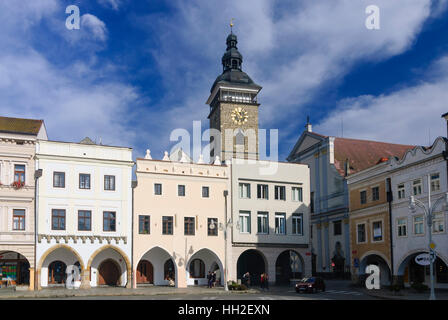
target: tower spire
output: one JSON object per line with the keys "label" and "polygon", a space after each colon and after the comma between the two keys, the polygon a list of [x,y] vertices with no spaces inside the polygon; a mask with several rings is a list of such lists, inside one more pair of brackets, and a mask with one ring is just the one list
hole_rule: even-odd
{"label": "tower spire", "polygon": [[233,28],[234,24],[233,23],[234,19],[233,17],[230,21],[231,34],[233,34]]}

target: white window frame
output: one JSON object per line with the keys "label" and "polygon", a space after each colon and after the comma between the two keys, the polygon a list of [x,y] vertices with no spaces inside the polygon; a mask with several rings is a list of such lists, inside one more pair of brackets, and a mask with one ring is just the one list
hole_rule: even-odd
{"label": "white window frame", "polygon": [[292,187],[292,193],[291,198],[293,202],[303,202],[303,188],[301,187]]}
{"label": "white window frame", "polygon": [[[405,199],[406,195],[405,187],[405,183],[401,183],[397,185],[397,193],[398,199]],[[402,185],[402,189],[401,187]]]}
{"label": "white window frame", "polygon": [[239,198],[242,199],[250,199],[251,197],[251,184],[249,183],[239,183]]}
{"label": "white window frame", "polygon": [[[275,214],[275,218],[274,229],[275,234],[280,235],[286,235],[286,213],[282,212],[276,212]],[[280,226],[282,225],[281,222],[283,219],[283,226],[284,232],[280,232]],[[279,227],[278,229],[277,227],[277,223]]]}
{"label": "white window frame", "polygon": [[[383,219],[378,219],[376,220],[372,220],[371,223],[371,242],[374,243],[379,243],[384,242],[385,235],[384,232],[384,224]],[[374,237],[374,224],[380,222],[381,224],[381,240],[375,240]]]}
{"label": "white window frame", "polygon": [[[263,235],[269,234],[269,213],[265,211],[258,211],[257,214],[257,234],[265,234]],[[260,217],[262,222],[265,218],[266,224],[266,231],[264,232],[259,232],[258,228],[260,219]]]}
{"label": "white window frame", "polygon": [[[291,230],[293,235],[303,236],[303,214],[301,213],[293,213],[292,216],[292,226]],[[297,230],[298,229],[298,225],[300,225],[300,230]],[[295,224],[296,226],[296,230],[295,229]],[[296,222],[299,221],[301,222]],[[294,231],[298,231],[296,232]]]}
{"label": "white window frame", "polygon": [[[423,191],[422,183],[422,179],[420,178],[418,179],[414,179],[412,182],[412,194],[415,196],[421,195]],[[419,193],[414,192],[417,190],[415,189],[416,187],[419,191]],[[418,182],[419,180],[419,183],[414,183],[417,182]]]}
{"label": "white window frame", "polygon": [[[435,192],[440,191],[440,173],[437,172],[435,173],[430,174],[430,184],[431,192]],[[437,175],[438,176],[437,179],[432,180],[434,179],[432,177],[433,175]],[[437,189],[433,188],[433,182],[437,187]]]}
{"label": "white window frame", "polygon": [[[443,212],[438,212],[433,214],[432,234],[441,234],[445,233],[446,228],[445,227],[445,213]],[[440,222],[439,225],[443,226],[443,230],[439,231],[435,231],[435,226],[436,226],[435,222]]]}
{"label": "white window frame", "polygon": [[[360,222],[356,224],[356,243],[359,244],[363,244],[367,243],[367,229],[366,227],[367,223],[365,222]],[[359,225],[364,225],[365,238],[363,242],[360,242],[359,239],[359,234],[358,229]]]}
{"label": "white window frame", "polygon": [[[251,212],[249,211],[240,211],[239,213],[239,217],[240,233],[245,234],[250,234],[251,232]],[[244,226],[246,227],[246,231],[242,231],[244,230]],[[246,221],[246,223],[243,222]]]}
{"label": "white window frame", "polygon": [[[404,238],[408,236],[408,218],[406,217],[398,217],[397,219],[396,217],[397,233],[397,237],[400,238]],[[405,235],[400,235],[400,227],[404,227],[403,226],[405,227]],[[405,220],[405,223],[400,223],[400,220]]]}
{"label": "white window frame", "polygon": [[[262,200],[269,200],[269,185],[267,184],[257,184],[257,199]],[[261,187],[261,197],[258,196],[258,189],[260,185]]]}
{"label": "white window frame", "polygon": [[[413,228],[413,232],[414,236],[425,236],[426,229],[425,226],[425,219],[424,215],[414,215],[416,216],[412,216]],[[414,232],[417,230],[415,228],[416,224],[420,224],[421,222],[423,231],[422,233],[418,233]],[[415,219],[421,217],[422,219],[422,221],[420,222],[416,222]]]}

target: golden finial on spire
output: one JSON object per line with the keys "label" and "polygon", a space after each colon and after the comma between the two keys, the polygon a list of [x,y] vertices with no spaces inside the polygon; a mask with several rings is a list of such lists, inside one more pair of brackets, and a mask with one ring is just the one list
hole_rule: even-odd
{"label": "golden finial on spire", "polygon": [[234,22],[233,24],[234,18],[232,18],[230,22],[231,32],[232,34],[234,24]]}

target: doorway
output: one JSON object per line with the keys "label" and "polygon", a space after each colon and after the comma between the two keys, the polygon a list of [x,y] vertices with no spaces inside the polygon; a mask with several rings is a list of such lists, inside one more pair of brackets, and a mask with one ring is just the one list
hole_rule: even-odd
{"label": "doorway", "polygon": [[137,267],[137,284],[153,284],[153,266],[150,262],[146,260],[141,260]]}
{"label": "doorway", "polygon": [[117,286],[119,285],[120,275],[119,267],[116,262],[111,259],[110,259],[103,261],[100,265],[98,269],[99,276],[98,279],[98,285]]}

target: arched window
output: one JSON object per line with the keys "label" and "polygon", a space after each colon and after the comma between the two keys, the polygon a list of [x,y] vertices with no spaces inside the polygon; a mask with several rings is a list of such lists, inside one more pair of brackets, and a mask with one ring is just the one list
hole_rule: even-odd
{"label": "arched window", "polygon": [[205,265],[203,261],[199,259],[194,259],[190,264],[190,277],[193,278],[205,278]]}

